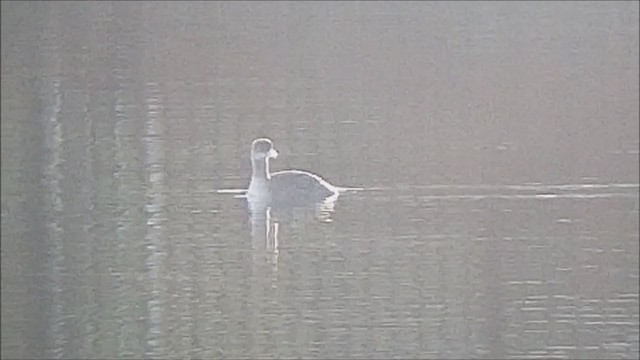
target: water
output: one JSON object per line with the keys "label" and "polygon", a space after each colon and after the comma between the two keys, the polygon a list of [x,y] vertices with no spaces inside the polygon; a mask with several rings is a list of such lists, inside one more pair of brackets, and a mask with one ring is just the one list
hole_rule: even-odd
{"label": "water", "polygon": [[[638,7],[634,2],[604,3],[274,3],[101,3],[2,2],[2,358],[29,358],[637,358],[639,354]],[[332,209],[250,212],[245,200],[230,190],[245,189],[250,178],[249,144],[256,136],[271,136],[281,156],[272,163],[273,170],[300,168],[316,172],[335,185],[364,188],[340,197]]]}

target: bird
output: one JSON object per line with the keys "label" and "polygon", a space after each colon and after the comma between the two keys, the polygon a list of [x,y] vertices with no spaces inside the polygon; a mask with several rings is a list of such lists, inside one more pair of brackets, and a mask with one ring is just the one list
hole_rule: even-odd
{"label": "bird", "polygon": [[299,206],[322,203],[328,199],[335,200],[343,189],[332,185],[318,175],[303,170],[288,170],[271,173],[269,169],[269,162],[278,156],[271,139],[263,137],[253,140],[251,147],[252,174],[247,194],[247,199],[276,205]]}

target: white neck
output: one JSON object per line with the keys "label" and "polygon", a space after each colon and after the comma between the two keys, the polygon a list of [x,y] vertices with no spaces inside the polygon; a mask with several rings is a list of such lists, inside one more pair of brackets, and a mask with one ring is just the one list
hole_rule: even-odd
{"label": "white neck", "polygon": [[262,159],[252,159],[252,175],[251,180],[248,191],[248,196],[254,196],[269,195],[269,180],[271,177],[269,171],[269,162],[267,157]]}
{"label": "white neck", "polygon": [[262,159],[252,159],[252,179],[270,179],[269,166],[269,158],[264,158]]}

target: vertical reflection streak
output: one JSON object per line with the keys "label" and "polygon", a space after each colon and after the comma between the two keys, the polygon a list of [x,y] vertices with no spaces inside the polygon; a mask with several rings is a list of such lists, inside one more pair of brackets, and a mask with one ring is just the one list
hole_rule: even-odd
{"label": "vertical reflection streak", "polygon": [[62,221],[64,210],[62,198],[62,185],[64,178],[61,169],[63,154],[63,140],[64,136],[59,116],[62,109],[62,84],[59,75],[62,67],[59,45],[60,40],[55,33],[45,34],[41,37],[43,49],[48,55],[42,57],[42,65],[45,69],[42,84],[40,96],[43,108],[42,125],[45,155],[43,165],[42,184],[44,200],[44,207],[43,212],[45,219],[44,253],[47,254],[48,263],[45,267],[47,290],[51,297],[50,312],[47,319],[50,345],[45,346],[44,355],[58,358],[64,356],[64,348],[67,342],[64,335],[64,305],[63,292],[64,288],[65,258],[63,246],[65,236]]}
{"label": "vertical reflection streak", "polygon": [[146,261],[146,277],[150,286],[150,291],[147,306],[148,314],[147,343],[146,356],[154,357],[162,353],[163,346],[160,342],[163,338],[163,317],[164,305],[161,297],[164,292],[162,282],[162,267],[167,254],[163,249],[162,244],[166,236],[163,225],[166,220],[164,208],[166,204],[165,185],[165,171],[164,167],[166,146],[164,135],[164,130],[160,115],[162,109],[160,92],[157,83],[148,83],[147,106],[147,117],[145,125],[144,145],[145,151],[144,167],[147,181],[145,211],[148,217],[145,242],[148,253]]}
{"label": "vertical reflection streak", "polygon": [[63,178],[60,168],[62,160],[62,143],[63,135],[58,116],[61,110],[62,99],[60,79],[55,78],[45,79],[43,96],[45,100],[45,114],[43,120],[43,126],[46,152],[49,156],[43,171],[42,185],[45,190],[45,209],[44,213],[47,218],[46,226],[47,232],[45,239],[47,243],[46,248],[50,249],[49,264],[46,268],[50,271],[48,278],[49,287],[52,297],[52,313],[49,318],[50,323],[48,328],[53,344],[47,347],[50,351],[50,356],[58,358],[62,356],[66,341],[64,337],[63,324],[64,312],[62,295],[64,287],[64,278],[63,280],[65,258],[63,248],[64,231],[61,222],[62,215],[64,210],[61,185]]}

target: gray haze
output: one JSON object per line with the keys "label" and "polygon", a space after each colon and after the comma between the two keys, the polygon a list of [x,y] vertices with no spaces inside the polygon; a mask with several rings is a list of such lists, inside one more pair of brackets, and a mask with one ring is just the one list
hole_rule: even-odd
{"label": "gray haze", "polygon": [[[635,2],[15,2],[3,1],[1,26],[2,358],[639,358],[639,326],[639,196],[639,12]],[[320,214],[296,209],[249,212],[244,199],[217,190],[245,189],[250,177],[249,145],[258,135],[272,138],[281,156],[272,163],[272,170],[299,168],[316,172],[335,185],[361,187],[365,190],[339,197],[333,212]]]}

